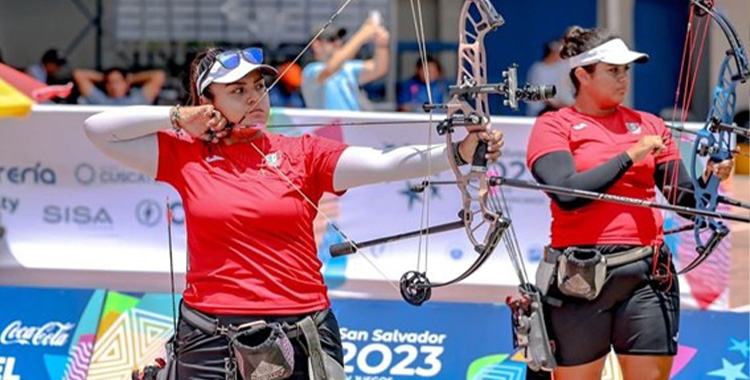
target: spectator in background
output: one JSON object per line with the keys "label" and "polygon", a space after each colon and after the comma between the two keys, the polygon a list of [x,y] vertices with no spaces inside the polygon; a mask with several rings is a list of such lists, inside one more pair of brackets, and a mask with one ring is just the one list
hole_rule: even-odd
{"label": "spectator in background", "polygon": [[60,56],[57,49],[49,49],[41,56],[41,62],[29,66],[26,71],[29,75],[43,83],[50,84],[57,84],[58,82],[57,77],[62,67],[67,63],[66,59]]}
{"label": "spectator in background", "polygon": [[[360,110],[359,95],[359,86],[381,78],[387,73],[389,66],[389,33],[380,23],[379,17],[373,15],[366,20],[360,28],[345,44],[341,40],[346,33],[344,29],[328,28],[313,41],[312,48],[316,62],[308,64],[303,70],[302,89],[304,100],[309,108],[336,110],[349,110],[356,111]],[[354,59],[362,46],[371,41],[375,42],[375,51],[373,59],[363,61]],[[313,36],[317,35],[321,28],[315,28],[313,32]]]}
{"label": "spectator in background", "polygon": [[527,102],[527,116],[537,116],[549,111],[556,110],[573,104],[575,100],[568,75],[569,69],[568,61],[561,58],[560,53],[562,46],[561,41],[556,40],[547,42],[544,46],[543,59],[534,63],[528,71],[527,80],[530,84],[537,85],[555,85],[557,89],[557,95],[551,99],[544,102]]}
{"label": "spectator in background", "polygon": [[305,104],[300,91],[302,83],[302,69],[297,63],[287,62],[279,66],[279,72],[282,73],[286,72],[286,75],[282,76],[276,86],[273,87],[269,93],[271,106],[275,107],[298,108],[304,108]]}
{"label": "spectator in background", "polygon": [[[414,76],[410,79],[405,81],[400,85],[398,95],[398,107],[400,111],[409,112],[422,112],[422,104],[429,103],[425,73],[421,58],[416,64]],[[430,81],[430,89],[433,103],[438,104],[444,103],[449,91],[449,85],[443,76],[443,70],[441,65],[438,60],[429,55],[426,60],[427,62],[427,69]]]}
{"label": "spectator in background", "polygon": [[[165,81],[165,73],[160,70],[145,71],[132,74],[121,68],[112,68],[102,73],[97,71],[80,69],[74,71],[73,77],[83,99],[79,103],[102,105],[143,105],[152,104],[158,96]],[[103,90],[96,86],[102,84]]]}

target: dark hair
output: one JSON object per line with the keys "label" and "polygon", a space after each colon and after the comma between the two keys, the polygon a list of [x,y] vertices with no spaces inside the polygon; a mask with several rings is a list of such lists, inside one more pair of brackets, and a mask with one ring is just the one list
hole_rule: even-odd
{"label": "dark hair", "polygon": [[[570,58],[599,46],[608,41],[617,38],[617,36],[602,28],[596,28],[586,29],[579,26],[571,26],[565,33],[563,40],[563,46],[560,54],[563,59]],[[577,94],[579,89],[580,83],[575,74],[575,68],[568,73],[575,88],[575,94]],[[583,67],[588,73],[593,73],[595,69],[595,64],[591,64]]]}
{"label": "dark hair", "polygon": [[208,91],[203,94],[199,94],[196,87],[199,75],[211,68],[215,61],[217,56],[223,52],[223,50],[218,48],[207,48],[207,49],[200,51],[191,62],[189,74],[190,75],[188,83],[190,96],[189,101],[189,105],[200,105],[200,95],[205,96],[210,99],[212,98],[212,94]]}
{"label": "dark hair", "polygon": [[[434,63],[436,66],[439,72],[442,73],[443,69],[441,64],[439,60],[438,60],[433,56],[428,55],[426,58],[426,62],[429,66],[430,63]],[[416,63],[416,68],[418,71],[423,69],[423,61],[419,58]]]}

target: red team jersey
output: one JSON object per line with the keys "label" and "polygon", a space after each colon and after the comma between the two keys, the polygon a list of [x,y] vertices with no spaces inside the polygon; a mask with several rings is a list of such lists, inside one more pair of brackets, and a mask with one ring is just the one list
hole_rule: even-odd
{"label": "red team jersey", "polygon": [[[658,135],[663,137],[667,148],[655,156],[651,154],[641,161],[634,164],[606,193],[654,201],[657,189],[654,178],[655,166],[662,163],[679,159],[677,148],[663,120],[653,115],[619,106],[613,114],[605,116],[593,116],[580,113],[570,107],[546,114],[538,118],[531,133],[527,150],[527,165],[531,169],[537,159],[551,152],[566,151],[572,154],[577,172],[587,171],[624,152],[646,135]],[[587,205],[567,212],[551,202],[552,223],[551,232],[551,246],[558,248],[577,245],[611,244],[650,245],[661,243],[663,239],[663,220],[659,210],[600,201],[593,201]]]}
{"label": "red team jersey", "polygon": [[333,192],[333,173],[338,160],[346,145],[332,140],[312,136],[292,137],[268,134],[254,142],[266,155],[266,160],[248,143],[208,146],[183,134],[158,132],[159,160],[156,179],[171,184],[181,195],[186,218],[189,264],[184,301],[192,307],[209,313],[239,315],[292,315],[322,310],[330,305],[323,279],[313,231],[313,221],[317,212],[271,165],[275,165],[316,204],[324,192]]}

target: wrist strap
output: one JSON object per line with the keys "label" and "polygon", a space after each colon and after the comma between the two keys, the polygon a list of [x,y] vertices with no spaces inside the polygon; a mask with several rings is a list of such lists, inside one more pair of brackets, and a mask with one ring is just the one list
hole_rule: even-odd
{"label": "wrist strap", "polygon": [[459,147],[459,143],[454,141],[453,146],[453,156],[456,163],[459,166],[467,165],[468,163],[461,157]]}
{"label": "wrist strap", "polygon": [[173,130],[178,131],[181,129],[180,123],[181,119],[180,112],[179,114],[180,105],[176,105],[170,109],[170,120],[172,127]]}

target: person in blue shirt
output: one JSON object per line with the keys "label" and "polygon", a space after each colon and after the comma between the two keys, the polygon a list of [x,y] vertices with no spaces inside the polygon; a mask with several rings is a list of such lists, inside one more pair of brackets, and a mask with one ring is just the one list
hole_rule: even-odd
{"label": "person in blue shirt", "polygon": [[[398,110],[405,112],[422,112],[422,105],[429,102],[425,73],[422,60],[418,60],[415,69],[415,73],[413,77],[401,83],[398,93]],[[428,66],[432,103],[437,104],[445,103],[449,92],[449,85],[443,76],[443,70],[441,65],[438,60],[431,56],[428,56],[426,61]]]}
{"label": "person in blue shirt", "polygon": [[[303,72],[302,91],[305,102],[308,108],[332,110],[347,110],[360,111],[359,92],[360,86],[383,77],[388,72],[390,56],[389,45],[390,34],[380,23],[378,17],[370,17],[350,39],[344,43],[343,38],[346,33],[344,29],[327,28],[312,44],[315,61],[305,66]],[[375,50],[373,58],[369,60],[354,60],[355,56],[364,45],[369,42],[374,42]],[[320,28],[316,28],[313,32],[313,36],[318,34]]]}

